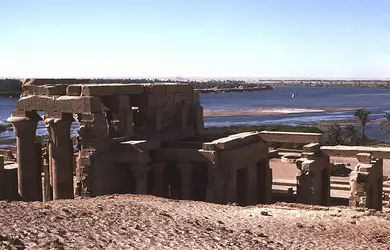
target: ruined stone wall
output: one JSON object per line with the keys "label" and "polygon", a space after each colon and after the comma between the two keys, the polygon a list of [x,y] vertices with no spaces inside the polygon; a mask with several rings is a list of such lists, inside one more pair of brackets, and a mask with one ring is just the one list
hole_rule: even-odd
{"label": "ruined stone wall", "polygon": [[[214,158],[213,185],[215,193],[215,200],[220,203],[237,202],[243,205],[256,204],[261,200],[262,203],[270,202],[271,198],[272,184],[272,172],[269,167],[268,158],[268,148],[264,140],[259,137],[258,133],[242,133],[219,139],[212,142],[203,144],[204,155],[210,154],[210,158]],[[263,169],[262,174],[257,172]],[[212,153],[208,153],[208,150],[212,150]]]}
{"label": "ruined stone wall", "polygon": [[351,172],[350,176],[350,180],[351,192],[349,200],[352,207],[364,207],[378,210],[382,210],[383,179],[383,159],[374,159],[371,153],[360,153],[356,155],[359,161],[359,162],[355,167],[354,171]]}

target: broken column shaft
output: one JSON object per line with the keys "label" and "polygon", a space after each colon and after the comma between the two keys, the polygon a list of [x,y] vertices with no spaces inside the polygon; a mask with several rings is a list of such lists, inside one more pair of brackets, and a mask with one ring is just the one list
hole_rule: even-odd
{"label": "broken column shaft", "polygon": [[51,140],[51,145],[49,148],[49,158],[51,158],[51,164],[53,191],[53,200],[62,199],[70,199],[74,198],[73,189],[73,153],[72,144],[70,138],[70,129],[72,121],[71,116],[59,119],[46,119],[48,126],[49,133]]}
{"label": "broken column shaft", "polygon": [[299,171],[297,177],[297,202],[306,204],[323,205],[329,205],[330,199],[330,189],[329,160],[329,156],[322,152],[321,152],[319,143],[312,143],[304,146],[304,151],[301,158],[296,162]]}

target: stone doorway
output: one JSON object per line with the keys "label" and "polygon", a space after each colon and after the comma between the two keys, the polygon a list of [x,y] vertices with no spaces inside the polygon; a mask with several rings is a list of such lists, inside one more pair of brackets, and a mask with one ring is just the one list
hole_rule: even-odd
{"label": "stone doorway", "polygon": [[248,205],[247,204],[247,183],[248,179],[247,174],[247,167],[243,167],[245,168],[238,169],[236,172],[236,177],[237,197],[237,203],[242,206]]}
{"label": "stone doorway", "polygon": [[267,201],[267,160],[264,159],[264,160],[259,161],[257,164],[257,202],[261,204],[265,204]]}

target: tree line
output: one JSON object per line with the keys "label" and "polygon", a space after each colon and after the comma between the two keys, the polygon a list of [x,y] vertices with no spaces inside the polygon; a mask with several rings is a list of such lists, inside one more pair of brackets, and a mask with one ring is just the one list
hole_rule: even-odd
{"label": "tree line", "polygon": [[[110,79],[100,78],[90,79],[91,83],[101,84],[106,83],[116,83],[127,84],[134,83],[132,84],[151,83],[183,83],[188,84],[194,87],[194,89],[217,89],[236,88],[245,87],[246,89],[263,87],[263,89],[267,89],[272,90],[273,88],[269,85],[258,83],[247,83],[242,80],[212,80],[202,81],[188,80],[182,81],[184,80],[164,79],[166,80],[158,79],[152,79],[142,78],[136,79],[126,78],[114,78]],[[0,93],[21,93],[21,84],[20,80],[16,79],[0,79]]]}
{"label": "tree line", "polygon": [[[369,117],[371,112],[364,109],[359,109],[354,112],[354,115],[358,120],[361,126],[361,132],[356,129],[353,125],[347,125],[342,127],[336,124],[330,126],[324,138],[324,144],[329,145],[364,145],[367,143],[368,139],[365,133],[366,126],[369,121]],[[379,126],[381,133],[386,134],[390,134],[390,113],[385,112],[384,116],[385,120],[381,122]]]}

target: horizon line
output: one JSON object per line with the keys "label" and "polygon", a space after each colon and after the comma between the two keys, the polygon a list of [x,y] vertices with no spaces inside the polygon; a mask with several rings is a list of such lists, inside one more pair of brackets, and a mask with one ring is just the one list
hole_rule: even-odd
{"label": "horizon line", "polygon": [[286,80],[290,81],[299,80],[307,80],[318,81],[331,80],[335,81],[339,80],[354,81],[390,81],[390,78],[375,78],[343,77],[280,77],[271,77],[249,76],[245,77],[231,76],[87,76],[57,76],[35,76],[27,77],[5,76],[0,76],[0,79],[56,79],[69,79],[73,78],[86,79],[147,79],[170,80],[256,80],[263,81],[270,80],[275,81]]}

